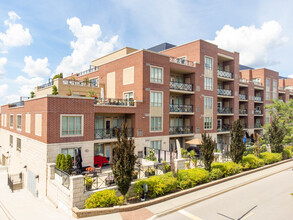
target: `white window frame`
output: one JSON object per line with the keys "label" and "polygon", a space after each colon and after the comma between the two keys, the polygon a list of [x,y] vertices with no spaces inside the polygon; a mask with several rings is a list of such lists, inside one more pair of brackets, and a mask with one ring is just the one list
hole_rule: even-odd
{"label": "white window frame", "polygon": [[[163,107],[163,91],[159,91],[151,90],[150,93],[150,107]],[[156,103],[157,102],[152,102],[151,98],[152,94],[151,96],[152,93],[161,93],[161,98],[162,96],[161,100],[161,102],[162,100],[161,105],[152,105],[152,103]]]}
{"label": "white window frame", "polygon": [[[151,140],[150,143],[150,148],[156,150],[162,150],[162,140]],[[154,143],[157,143],[157,147],[159,142],[160,144],[160,149],[156,148],[153,148],[152,146],[152,142],[154,147]]]}
{"label": "white window frame", "polygon": [[89,79],[89,85],[91,86],[91,82],[90,81],[96,79],[98,79],[98,83],[97,87],[99,87],[100,81],[99,76],[95,77]]}
{"label": "white window frame", "polygon": [[[22,114],[17,114],[16,117],[16,127],[18,131],[21,131],[22,129]],[[18,126],[18,119],[19,115],[21,118],[20,125],[20,129]]]}
{"label": "white window frame", "polygon": [[134,91],[127,91],[123,92],[123,98],[125,101],[125,94],[132,93],[133,93],[133,101],[134,99]]}
{"label": "white window frame", "polygon": [[[205,54],[204,59],[204,90],[213,91],[213,83],[214,73],[213,75],[214,71],[214,58],[209,56],[206,56]],[[208,58],[212,60],[212,64],[211,67],[212,67],[211,71],[212,73],[210,75],[206,73],[206,58]],[[206,84],[206,79],[208,79],[210,81],[212,82],[210,84]]]}
{"label": "white window frame", "polygon": [[[9,135],[9,146],[12,147],[13,147],[13,141],[14,143],[13,139],[14,141],[13,136],[14,135]],[[11,138],[12,136],[12,140]]]}
{"label": "white window frame", "polygon": [[[21,139],[20,138],[16,138],[16,150],[20,152],[21,152]],[[19,144],[20,142],[20,146],[18,146]]]}
{"label": "white window frame", "polygon": [[[213,117],[204,117],[204,130],[213,130]],[[211,128],[205,128],[205,118],[211,118]]]}
{"label": "white window frame", "polygon": [[[60,137],[79,137],[84,136],[84,115],[82,114],[60,114]],[[63,135],[62,132],[62,118],[63,116],[72,117],[80,117],[81,115],[81,134],[75,135]]]}
{"label": "white window frame", "polygon": [[[9,117],[9,126],[12,130],[14,127],[14,114],[10,114]],[[11,124],[11,115],[13,118],[12,123],[12,127]]]}
{"label": "white window frame", "polygon": [[[156,132],[162,132],[163,130],[163,115],[161,116],[150,116],[150,131],[151,133]],[[151,124],[152,118],[161,118],[161,129],[159,130],[152,130],[152,122]]]}
{"label": "white window frame", "polygon": [[[160,84],[164,84],[164,68],[162,67],[151,65],[150,66],[150,73],[149,71],[150,75],[150,83]],[[153,82],[151,76],[151,69],[154,68],[158,68],[162,70],[162,82]]]}

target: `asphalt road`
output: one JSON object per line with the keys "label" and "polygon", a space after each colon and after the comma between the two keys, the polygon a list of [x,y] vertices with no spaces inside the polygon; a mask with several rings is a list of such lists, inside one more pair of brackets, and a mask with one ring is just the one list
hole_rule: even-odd
{"label": "asphalt road", "polygon": [[197,220],[255,220],[293,220],[293,196],[290,194],[293,193],[293,170],[290,169],[247,185],[225,193],[207,200],[180,210],[160,218],[162,220],[186,220],[190,219]]}

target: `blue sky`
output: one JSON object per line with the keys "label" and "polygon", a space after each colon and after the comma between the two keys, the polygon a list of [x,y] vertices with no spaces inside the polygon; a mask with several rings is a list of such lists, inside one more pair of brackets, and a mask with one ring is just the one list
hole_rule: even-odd
{"label": "blue sky", "polygon": [[91,60],[122,47],[147,48],[163,42],[168,42],[177,45],[199,39],[210,40],[225,49],[240,52],[241,63],[255,67],[265,67],[278,71],[284,76],[293,75],[293,71],[291,67],[293,46],[293,3],[289,0],[272,1],[228,0],[219,1],[213,0],[208,1],[176,0],[152,0],[148,1],[128,0],[116,1],[112,0],[98,1],[83,0],[41,1],[28,0],[24,1],[0,0],[0,105],[8,102],[17,101],[19,96],[29,96],[29,92],[37,85],[44,82],[55,73],[63,72],[69,74],[86,69],[89,65]]}

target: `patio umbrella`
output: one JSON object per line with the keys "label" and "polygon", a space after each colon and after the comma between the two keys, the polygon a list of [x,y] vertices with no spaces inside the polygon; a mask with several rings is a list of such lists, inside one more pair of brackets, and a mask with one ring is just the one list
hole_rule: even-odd
{"label": "patio umbrella", "polygon": [[178,139],[176,139],[176,143],[177,151],[178,159],[181,159],[182,157],[181,152],[181,148],[180,143]]}
{"label": "patio umbrella", "polygon": [[194,138],[196,139],[193,139],[189,141],[185,142],[186,143],[192,145],[201,145],[202,141],[202,140],[198,138]]}
{"label": "patio umbrella", "polygon": [[82,161],[81,150],[79,149],[78,148],[78,152],[76,156],[76,166],[79,173],[81,173],[82,169]]}

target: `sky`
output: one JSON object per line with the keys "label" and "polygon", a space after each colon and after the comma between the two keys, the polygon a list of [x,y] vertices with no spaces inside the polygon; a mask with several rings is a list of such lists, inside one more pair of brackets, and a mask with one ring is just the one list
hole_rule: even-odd
{"label": "sky", "polygon": [[150,0],[146,1],[134,0],[58,0],[42,1],[28,0],[24,1],[6,0],[0,0],[0,105],[18,101],[20,96],[29,96],[34,87],[47,82],[54,74],[62,72],[65,76],[88,69],[92,60],[111,52],[127,46],[139,49],[146,49],[161,43],[166,42],[177,45],[200,39],[206,40],[216,44],[221,48],[239,52],[241,64],[257,68],[266,68],[278,71],[280,75],[293,77],[292,61],[293,41],[293,0],[281,0],[277,1],[269,0],[209,0]]}

